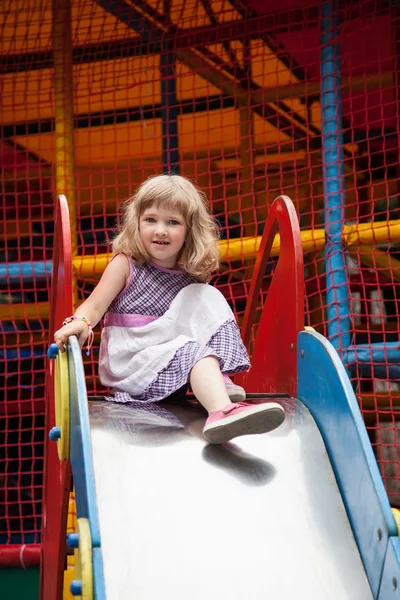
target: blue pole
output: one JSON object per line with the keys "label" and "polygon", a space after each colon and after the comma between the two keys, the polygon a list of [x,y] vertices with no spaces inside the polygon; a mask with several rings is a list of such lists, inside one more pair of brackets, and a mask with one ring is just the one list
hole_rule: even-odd
{"label": "blue pole", "polygon": [[328,338],[337,351],[341,352],[350,345],[350,292],[347,276],[346,259],[342,241],[342,234],[345,216],[345,193],[343,157],[342,110],[339,45],[337,41],[339,26],[337,0],[322,0],[321,46],[321,94],[324,203],[324,213],[326,236],[325,259],[327,297]]}
{"label": "blue pole", "polygon": [[174,174],[179,174],[178,128],[177,115],[176,83],[175,64],[173,54],[167,51],[163,48],[160,55],[161,85],[162,121],[163,169],[165,173]]}
{"label": "blue pole", "polygon": [[[161,89],[162,119],[163,168],[165,174],[179,174],[178,128],[177,113],[176,80],[176,68],[175,55],[171,47],[172,40],[166,38],[162,39],[160,57]],[[171,0],[164,0],[163,4],[164,16],[168,19],[170,16],[171,4]]]}

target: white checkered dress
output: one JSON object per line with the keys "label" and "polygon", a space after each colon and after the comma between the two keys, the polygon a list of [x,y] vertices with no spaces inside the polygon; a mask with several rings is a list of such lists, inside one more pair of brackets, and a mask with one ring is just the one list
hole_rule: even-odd
{"label": "white checkered dress", "polygon": [[[116,374],[122,360],[116,347],[121,339],[122,335],[121,329],[105,327],[117,331],[111,334],[105,331],[102,343],[99,370],[102,382],[113,389],[113,395],[106,398],[115,402],[138,402],[147,404],[159,401],[188,385],[190,371],[199,360],[207,356],[215,356],[219,361],[222,373],[231,374],[247,370],[250,366],[248,354],[242,342],[239,330],[231,310],[219,292],[206,284],[190,285],[195,282],[187,273],[176,271],[164,271],[152,264],[133,266],[131,280],[127,287],[114,301],[109,308],[109,312],[121,314],[134,314],[160,317],[147,328],[152,329],[152,336],[157,329],[157,321],[162,325],[164,315],[168,311],[166,318],[173,319],[176,312],[178,320],[174,325],[183,344],[177,346],[165,365],[164,343],[159,346],[164,363],[151,381],[138,393],[138,386],[132,374],[125,369],[120,383]],[[203,319],[207,319],[208,311],[213,324],[207,329],[214,332],[206,340],[195,333],[203,330]],[[188,323],[198,309],[202,322],[194,326],[183,322],[186,306]],[[153,362],[157,351],[157,346],[153,346],[150,353]],[[107,347],[114,358],[114,367],[111,357],[106,357]],[[135,340],[140,332],[137,328],[132,334]],[[132,361],[136,360],[141,353],[135,351]],[[183,296],[178,293],[190,286]],[[210,303],[205,308],[203,297]],[[119,343],[126,347],[126,338]],[[179,297],[184,299],[179,307]],[[168,344],[173,344],[174,340],[167,340]],[[194,303],[190,305],[190,295]],[[188,331],[195,332],[189,336]],[[135,386],[130,387],[132,380]],[[172,310],[177,305],[175,313]]]}

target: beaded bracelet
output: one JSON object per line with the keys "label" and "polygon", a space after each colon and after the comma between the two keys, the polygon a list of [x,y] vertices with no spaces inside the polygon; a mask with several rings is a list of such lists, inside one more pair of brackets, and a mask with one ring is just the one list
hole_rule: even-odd
{"label": "beaded bracelet", "polygon": [[85,322],[88,326],[89,333],[88,338],[86,352],[87,356],[91,355],[90,354],[90,352],[94,339],[94,334],[92,326],[89,320],[84,316],[73,316],[66,318],[63,322],[64,326],[74,321],[79,320]]}

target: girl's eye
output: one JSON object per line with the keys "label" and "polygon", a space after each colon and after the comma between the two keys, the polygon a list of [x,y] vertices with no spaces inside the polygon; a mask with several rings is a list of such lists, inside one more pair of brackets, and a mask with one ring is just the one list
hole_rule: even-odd
{"label": "girl's eye", "polygon": [[175,225],[180,225],[180,222],[176,220],[170,220],[170,224]]}
{"label": "girl's eye", "polygon": [[146,222],[151,223],[155,222],[155,219],[153,217],[149,217],[145,219]]}

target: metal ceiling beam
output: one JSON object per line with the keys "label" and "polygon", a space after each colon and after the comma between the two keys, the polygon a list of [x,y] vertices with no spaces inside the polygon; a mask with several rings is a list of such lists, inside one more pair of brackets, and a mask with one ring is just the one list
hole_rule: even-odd
{"label": "metal ceiling beam", "polygon": [[[147,105],[80,114],[74,116],[74,129],[81,129],[111,126],[124,123],[135,122],[152,119],[160,119],[162,115],[163,104],[155,104],[153,105]],[[30,121],[25,121],[0,125],[0,138],[4,140],[9,140],[10,138],[48,133],[54,132],[54,128],[55,122],[53,118]],[[234,107],[235,103],[233,98],[220,95],[200,97],[179,102],[177,106],[178,116],[202,112],[225,109]]]}
{"label": "metal ceiling beam", "polygon": [[[311,79],[308,74],[306,69],[300,65],[294,57],[289,54],[282,43],[278,42],[275,38],[277,31],[271,28],[271,31],[264,31],[260,37],[268,48],[275,54],[277,59],[301,82],[306,82]],[[388,12],[387,0],[370,0],[356,6],[352,3],[352,0],[343,0],[339,4],[339,9],[343,13],[345,10],[347,19],[360,17],[360,13],[366,16],[376,15],[377,7],[379,7],[379,11],[384,11]],[[247,0],[230,0],[230,2],[243,19],[252,19],[256,17],[256,12],[247,4]],[[313,134],[320,135],[321,133],[320,129],[314,126],[298,114],[297,119],[298,123],[308,128]],[[291,108],[279,98],[276,103],[277,107],[284,112],[290,114],[292,113]],[[346,117],[342,117],[343,126],[345,130],[351,129],[350,124]],[[345,143],[352,143],[348,135],[344,134],[344,139]],[[352,153],[344,149],[344,155],[347,157],[352,157]],[[317,26],[320,27],[320,7],[318,7],[318,22]],[[310,99],[305,95],[304,99],[307,103]]]}
{"label": "metal ceiling beam", "polygon": [[[9,148],[10,148],[10,153],[13,152],[22,154],[33,163],[36,163],[37,168],[45,168],[51,166],[49,162],[41,157],[33,151],[29,150],[24,146],[22,144],[11,139],[7,139],[0,134],[1,143]],[[18,168],[17,164],[14,168]]]}
{"label": "metal ceiling beam", "polygon": [[[229,59],[231,65],[234,66],[236,72],[242,80],[246,78],[245,69],[245,65],[243,68],[240,64],[237,58],[236,53],[231,44],[231,40],[222,39],[222,44]],[[200,0],[201,3],[212,25],[216,26],[220,25],[218,19],[212,6],[212,0]]]}
{"label": "metal ceiling beam", "polygon": [[[275,54],[277,59],[301,82],[306,82],[312,79],[308,74],[306,69],[300,65],[296,59],[288,52],[282,43],[278,42],[275,38],[277,31],[271,28],[271,31],[263,31],[260,37],[267,47]],[[230,2],[243,19],[252,19],[256,17],[256,12],[247,4],[247,0],[230,0]],[[298,123],[309,129],[314,135],[320,135],[321,131],[318,127],[314,126],[298,114],[297,119]],[[278,108],[284,112],[293,116],[291,108],[281,99],[277,99],[276,104]],[[343,124],[345,129],[349,129],[350,125],[343,116]],[[320,21],[320,7],[318,7],[318,28]],[[309,98],[304,96],[304,100],[308,102]],[[345,151],[345,155],[350,156],[350,154]],[[345,139],[348,144],[350,140]]]}
{"label": "metal ceiling beam", "polygon": [[[204,79],[221,90],[225,95],[233,97],[238,105],[248,106],[250,101],[254,112],[291,137],[304,143],[308,134],[308,127],[302,126],[299,122],[266,103],[260,102],[256,95],[262,88],[253,84],[253,90],[248,90],[243,87],[240,82],[229,69],[229,65],[212,53],[208,48],[206,52],[200,47],[176,50],[175,41],[177,30],[175,25],[143,0],[135,0],[135,3],[128,3],[123,0],[95,0],[103,9],[107,10],[117,18],[140,34],[142,38],[152,43],[161,41],[164,37],[172,37],[176,58]],[[310,143],[315,148],[321,148],[321,142],[319,138],[311,138]],[[242,24],[242,37],[243,35],[243,22]]]}
{"label": "metal ceiling beam", "polygon": [[[262,39],[267,36],[274,34],[296,31],[319,26],[319,5],[289,11],[275,12],[246,18],[246,35],[252,39]],[[159,44],[134,38],[130,40],[125,39],[105,42],[79,45],[73,48],[73,64],[79,64],[159,53],[160,49]],[[179,50],[226,41],[239,39],[243,38],[243,19],[237,19],[213,25],[197,27],[188,29],[176,28],[174,39],[174,49]],[[53,67],[53,51],[39,51],[34,52],[0,55],[0,74],[6,74],[51,68]],[[385,0],[375,0],[357,8],[353,3],[352,8],[346,9],[347,4],[342,4],[342,11],[346,11],[346,20],[361,18],[372,18],[380,14],[389,13],[389,8]]]}
{"label": "metal ceiling beam", "polygon": [[[275,39],[276,34],[280,32],[276,28],[272,27],[267,30],[260,31],[260,38],[265,44],[276,56],[279,61],[300,80],[305,80],[309,79],[304,69],[299,64],[287,51],[282,44]],[[257,14],[252,8],[248,6],[246,0],[229,0],[236,11],[241,15],[242,19],[251,20],[256,18]],[[319,27],[320,17],[320,6],[312,8],[312,12],[304,11],[304,20],[311,16],[311,27]],[[307,21],[303,20],[303,24],[305,27],[309,26]],[[289,16],[292,11],[288,11]]]}
{"label": "metal ceiling beam", "polygon": [[[276,34],[314,27],[319,28],[321,19],[320,14],[321,5],[295,9],[280,13],[274,13],[262,16],[268,18],[268,26],[259,29],[258,38],[263,40],[270,50],[274,52],[279,60],[300,80],[307,80],[308,78],[305,71],[294,58],[290,55],[282,44],[276,40]],[[339,12],[346,22],[361,18],[372,18],[384,13],[389,14],[388,0],[363,0],[357,4],[352,0],[340,0],[339,5]],[[229,0],[235,10],[241,15],[242,19],[246,19],[246,35],[247,33],[247,23],[251,23],[261,17],[247,4],[247,0]]]}
{"label": "metal ceiling beam", "polygon": [[[82,64],[128,58],[137,56],[152,55],[159,53],[159,44],[152,44],[137,38],[127,39],[109,41],[98,44],[97,43],[73,46],[73,64]],[[20,54],[2,55],[0,59],[0,75],[22,72],[53,68],[54,64],[53,51],[43,51]]]}

